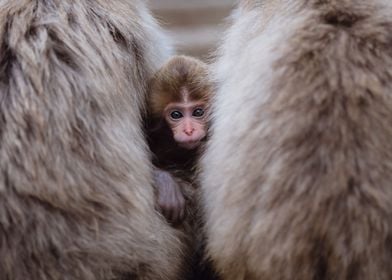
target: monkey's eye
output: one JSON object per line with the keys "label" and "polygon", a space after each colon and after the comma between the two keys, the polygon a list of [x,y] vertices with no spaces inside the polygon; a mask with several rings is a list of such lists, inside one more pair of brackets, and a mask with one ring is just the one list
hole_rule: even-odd
{"label": "monkey's eye", "polygon": [[204,114],[205,113],[203,109],[202,108],[198,108],[194,110],[192,114],[192,116],[197,117],[202,117]]}
{"label": "monkey's eye", "polygon": [[179,111],[174,111],[170,113],[170,117],[175,120],[177,120],[183,117],[183,114]]}

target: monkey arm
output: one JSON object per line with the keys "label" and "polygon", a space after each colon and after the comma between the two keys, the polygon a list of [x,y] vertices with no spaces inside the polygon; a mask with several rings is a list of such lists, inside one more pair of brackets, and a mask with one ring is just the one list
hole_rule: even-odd
{"label": "monkey arm", "polygon": [[173,225],[177,225],[183,222],[185,218],[185,209],[186,205],[184,196],[180,185],[172,174],[166,171],[156,168],[155,167],[153,175],[154,179],[154,184],[156,189],[157,197],[157,205],[159,210],[169,222]]}

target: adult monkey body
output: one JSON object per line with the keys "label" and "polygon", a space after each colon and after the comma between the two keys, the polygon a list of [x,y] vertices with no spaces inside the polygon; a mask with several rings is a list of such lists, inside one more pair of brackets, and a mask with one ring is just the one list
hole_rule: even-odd
{"label": "adult monkey body", "polygon": [[166,58],[167,49],[160,31],[141,1],[84,1],[78,0],[20,1],[8,0],[0,3],[0,247],[0,273],[2,279],[113,279],[124,276],[134,279],[178,279],[182,247],[177,234],[154,209],[154,194],[146,144],[141,130],[140,109],[144,101],[146,82]]}
{"label": "adult monkey body", "polygon": [[214,117],[209,145],[203,162],[202,182],[207,225],[208,251],[216,267],[226,279],[302,279],[372,279],[383,280],[392,279],[392,249],[391,245],[392,229],[392,80],[392,8],[389,1],[273,1],[249,1],[242,1],[234,16],[234,23],[229,31],[216,67],[216,78],[221,85],[212,110]]}

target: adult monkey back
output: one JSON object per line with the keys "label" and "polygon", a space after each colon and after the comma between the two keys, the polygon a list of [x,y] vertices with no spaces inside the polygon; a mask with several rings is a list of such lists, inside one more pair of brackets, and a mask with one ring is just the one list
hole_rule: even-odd
{"label": "adult monkey back", "polygon": [[203,163],[202,182],[207,225],[208,251],[216,267],[226,279],[374,279],[381,280],[392,279],[392,184],[392,72],[392,8],[389,1],[304,1],[250,1],[242,1],[239,8],[233,15],[234,23],[229,31],[216,67],[216,76],[220,87],[212,110],[214,117],[209,145]]}
{"label": "adult monkey back", "polygon": [[0,268],[2,279],[113,279],[125,275],[132,279],[176,279],[181,257],[181,246],[175,231],[155,212],[150,165],[141,129],[140,116],[147,81],[165,59],[167,49],[160,31],[141,1],[101,1],[61,0],[40,1],[24,0],[18,1],[10,0],[0,3],[0,240]]}

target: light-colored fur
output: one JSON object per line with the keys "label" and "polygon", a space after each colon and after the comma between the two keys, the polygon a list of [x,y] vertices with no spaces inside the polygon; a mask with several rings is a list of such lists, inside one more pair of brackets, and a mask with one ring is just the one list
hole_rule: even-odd
{"label": "light-colored fur", "polygon": [[242,1],[232,17],[233,24],[227,33],[215,69],[215,77],[219,87],[213,106],[213,121],[210,141],[201,165],[201,181],[208,239],[207,250],[216,268],[225,279],[308,280],[312,279],[383,280],[392,279],[392,127],[392,6],[387,1],[311,0],[277,0],[253,1]]}
{"label": "light-colored fur", "polygon": [[5,0],[0,2],[0,278],[16,280],[91,279],[113,279],[119,277],[134,279],[177,279],[182,261],[182,245],[177,231],[170,227],[154,209],[154,197],[149,158],[141,127],[141,117],[148,80],[168,57],[170,49],[165,40],[164,36],[142,1],[130,0],[50,0],[46,1],[24,0]]}

